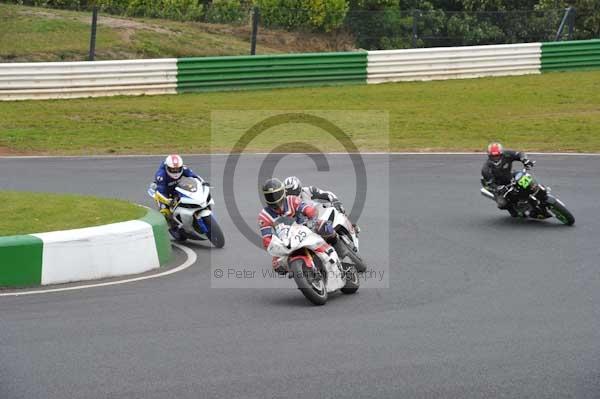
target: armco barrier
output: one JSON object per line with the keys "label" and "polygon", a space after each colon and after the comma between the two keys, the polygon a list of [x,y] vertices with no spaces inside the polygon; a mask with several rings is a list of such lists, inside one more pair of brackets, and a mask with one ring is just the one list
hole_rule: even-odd
{"label": "armco barrier", "polygon": [[367,52],[331,53],[296,54],[256,56],[186,58],[178,60],[177,92],[230,90],[283,87],[340,84],[366,83]]}
{"label": "armco barrier", "polygon": [[583,70],[600,68],[600,39],[595,40],[542,43],[541,68],[543,72],[552,71]]}
{"label": "armco barrier", "polygon": [[177,59],[156,59],[154,60],[139,60],[80,62],[35,63],[24,63],[0,64],[0,100],[37,99],[89,97],[118,95],[157,94],[176,93]]}
{"label": "armco barrier", "polygon": [[53,284],[104,278],[146,272],[166,264],[171,256],[171,247],[164,218],[154,210],[150,210],[143,219],[87,228],[27,235],[10,237],[0,237],[0,287],[14,287]]}
{"label": "armco barrier", "polygon": [[68,98],[119,95],[157,94],[173,94],[179,92],[214,91],[306,86],[376,83],[402,81],[471,78],[477,77],[536,74],[540,72],[600,68],[600,40],[479,46],[353,52],[216,57],[144,60],[83,62],[0,64],[0,100]]}
{"label": "armco barrier", "polygon": [[519,75],[540,73],[540,63],[541,43],[529,43],[525,44],[498,45],[398,50],[368,51],[368,83],[377,83],[402,81],[448,79],[467,78],[490,76]]}

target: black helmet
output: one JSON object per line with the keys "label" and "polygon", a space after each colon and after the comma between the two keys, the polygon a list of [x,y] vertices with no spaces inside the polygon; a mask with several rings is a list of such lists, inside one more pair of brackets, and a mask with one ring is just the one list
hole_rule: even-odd
{"label": "black helmet", "polygon": [[267,180],[264,184],[262,188],[263,194],[266,202],[270,207],[275,208],[280,208],[286,198],[285,187],[284,185],[279,179],[273,178]]}

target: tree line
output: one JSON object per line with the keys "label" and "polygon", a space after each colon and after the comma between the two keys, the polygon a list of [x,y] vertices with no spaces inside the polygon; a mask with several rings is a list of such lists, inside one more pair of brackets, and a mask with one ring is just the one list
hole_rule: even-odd
{"label": "tree line", "polygon": [[260,25],[266,27],[281,28],[289,30],[331,33],[344,32],[354,36],[357,48],[376,49],[526,42],[553,40],[555,34],[567,7],[574,7],[575,11],[570,17],[574,27],[573,39],[600,38],[600,0],[329,0],[7,0],[19,4],[80,10],[88,9],[95,5],[104,12],[120,15],[218,23],[247,23],[256,7],[260,10]]}

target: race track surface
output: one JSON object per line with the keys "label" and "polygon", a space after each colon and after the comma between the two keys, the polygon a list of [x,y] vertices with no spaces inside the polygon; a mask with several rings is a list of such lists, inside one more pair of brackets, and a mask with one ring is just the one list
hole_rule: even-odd
{"label": "race track surface", "polygon": [[[282,282],[291,289],[211,288],[211,275],[217,267],[268,267],[271,259],[241,235],[225,208],[221,182],[226,157],[190,156],[185,161],[214,184],[218,218],[227,237],[226,249],[214,250],[202,245],[189,245],[198,253],[198,262],[188,269],[166,277],[122,285],[51,294],[0,298],[0,398],[145,398],[315,398],[320,397],[429,398],[600,398],[600,205],[600,156],[537,156],[536,176],[567,204],[578,219],[574,228],[563,226],[556,221],[523,221],[510,218],[478,193],[482,155],[364,155],[369,174],[368,199],[359,221],[362,228],[361,253],[372,264],[388,268],[388,288],[363,288],[354,296],[334,296],[324,307],[314,307],[287,281]],[[151,205],[144,190],[161,158],[0,159],[0,186],[4,189],[81,193],[121,198]],[[354,176],[345,155],[329,156],[331,172],[317,172],[304,155],[288,156],[276,169],[279,176],[293,172],[308,182],[333,189],[351,206],[355,191]],[[258,208],[257,185],[258,158],[237,171],[236,199],[243,219],[254,228]]]}

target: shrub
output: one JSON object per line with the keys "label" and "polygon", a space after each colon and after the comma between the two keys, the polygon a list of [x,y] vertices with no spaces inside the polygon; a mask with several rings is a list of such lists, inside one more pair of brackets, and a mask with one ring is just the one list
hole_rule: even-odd
{"label": "shrub", "polygon": [[206,21],[214,23],[225,23],[242,22],[248,17],[249,13],[248,7],[244,7],[239,0],[214,0],[210,6],[206,11]]}

